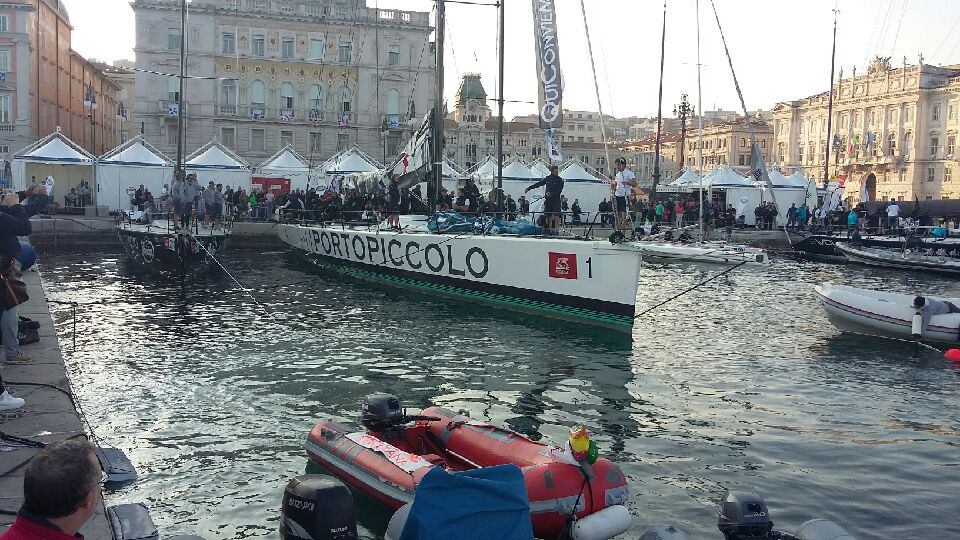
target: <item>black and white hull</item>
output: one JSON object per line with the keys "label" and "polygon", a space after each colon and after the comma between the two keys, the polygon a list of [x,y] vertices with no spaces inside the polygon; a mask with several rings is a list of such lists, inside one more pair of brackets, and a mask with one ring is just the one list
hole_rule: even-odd
{"label": "black and white hull", "polygon": [[629,247],[598,241],[552,238],[442,234],[426,232],[392,231],[332,226],[281,224],[278,233],[282,241],[320,267],[360,279],[464,301],[612,328],[624,332],[630,332],[633,324],[640,260],[638,253]]}
{"label": "black and white hull", "polygon": [[836,245],[835,249],[850,261],[872,266],[954,274],[960,274],[960,259],[945,256],[929,255],[897,249],[861,247],[846,243],[841,243]]}
{"label": "black and white hull", "polygon": [[157,220],[150,224],[124,223],[117,226],[117,232],[128,258],[140,269],[160,275],[175,277],[183,276],[189,278],[201,276],[217,265],[214,257],[226,248],[230,234],[228,230],[197,227],[188,232],[178,232],[172,228],[167,220]]}

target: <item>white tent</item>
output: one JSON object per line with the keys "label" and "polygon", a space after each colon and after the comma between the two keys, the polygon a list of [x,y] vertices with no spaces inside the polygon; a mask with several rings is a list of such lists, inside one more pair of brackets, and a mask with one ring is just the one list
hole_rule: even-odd
{"label": "white tent", "polygon": [[567,198],[571,206],[578,198],[581,209],[587,214],[583,218],[587,221],[591,220],[593,215],[597,212],[601,201],[607,199],[611,196],[611,184],[601,179],[599,173],[589,170],[578,160],[573,159],[559,169],[559,175],[565,182],[563,193]]}
{"label": "white tent", "polygon": [[288,145],[266,160],[255,170],[255,176],[259,178],[282,178],[290,181],[290,190],[300,189],[305,190],[312,186],[316,187],[316,179],[311,179],[311,176],[317,176],[318,171],[311,168],[309,162],[292,147]]}
{"label": "white tent", "polygon": [[[768,175],[773,186],[773,195],[776,201],[778,212],[778,225],[786,225],[787,221],[787,211],[791,205],[801,206],[806,199],[806,186],[797,186],[791,179],[786,177],[779,171],[775,169],[768,169]],[[756,185],[761,191],[761,202],[771,202],[773,199],[770,194],[770,188],[763,183],[757,181]]]}
{"label": "white tent", "polygon": [[145,186],[158,201],[165,184],[169,184],[173,176],[173,165],[171,160],[156,148],[150,145],[140,134],[105,154],[100,158],[96,173],[96,189],[98,205],[106,206],[111,210],[126,210],[130,208],[130,200],[134,191],[141,185]]}
{"label": "white tent", "polygon": [[549,169],[550,165],[541,159],[539,159],[530,164],[530,171],[533,177],[539,179],[543,178],[550,174]]}
{"label": "white tent", "polygon": [[354,173],[362,173],[373,172],[382,169],[382,165],[356,147],[352,147],[337,154],[323,164],[322,168],[323,172],[329,178],[335,175],[340,175]]}
{"label": "white tent", "polygon": [[473,167],[467,174],[473,178],[492,177],[496,176],[498,169],[498,164],[496,160],[490,156],[487,156],[480,162]]}
{"label": "white tent", "polygon": [[692,169],[687,167],[679,177],[669,184],[668,186],[698,189],[702,184],[705,189],[709,187],[709,185],[706,181],[702,181],[701,176]]}
{"label": "white tent", "polygon": [[251,169],[245,161],[218,141],[214,139],[186,158],[185,167],[187,173],[196,173],[199,185],[204,186],[211,181],[225,185],[224,189],[231,186],[235,189],[241,188],[249,191],[251,187]]}
{"label": "white tent", "polygon": [[[503,179],[528,182],[534,180],[535,178],[532,174],[529,167],[519,160],[514,160],[504,167],[502,175]],[[540,178],[536,178],[538,181]]]}
{"label": "white tent", "polygon": [[81,181],[93,181],[95,157],[64,135],[58,130],[15,154],[12,160],[12,171],[14,189],[23,190],[34,176],[39,184],[48,176],[55,178],[54,193],[50,194],[52,203],[62,202],[65,195],[73,188],[79,186]]}
{"label": "white tent", "polygon": [[799,168],[795,173],[786,179],[793,185],[806,188],[806,202],[809,208],[815,208],[818,204],[817,183],[814,181],[806,177]]}
{"label": "white tent", "polygon": [[748,179],[740,175],[727,165],[721,165],[708,173],[704,178],[704,184],[713,189],[720,189],[724,191],[726,205],[734,207],[738,216],[744,216],[746,224],[751,225],[755,223],[754,209],[761,203],[761,190],[756,186],[756,182],[752,177]]}

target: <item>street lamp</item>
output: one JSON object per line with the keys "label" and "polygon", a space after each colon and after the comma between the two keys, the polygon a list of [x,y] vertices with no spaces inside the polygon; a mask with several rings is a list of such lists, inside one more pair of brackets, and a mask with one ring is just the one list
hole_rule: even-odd
{"label": "street lamp", "polygon": [[93,154],[97,154],[96,145],[96,131],[95,133],[96,119],[95,113],[97,106],[96,97],[92,83],[87,86],[85,90],[84,107],[89,110],[88,117],[90,118],[92,145],[91,150]]}
{"label": "street lamp", "polygon": [[680,164],[681,168],[686,166],[684,153],[685,147],[685,139],[686,121],[687,117],[695,114],[695,108],[689,104],[687,94],[682,94],[680,105],[675,105],[673,111],[674,115],[679,117],[681,126],[680,157]]}

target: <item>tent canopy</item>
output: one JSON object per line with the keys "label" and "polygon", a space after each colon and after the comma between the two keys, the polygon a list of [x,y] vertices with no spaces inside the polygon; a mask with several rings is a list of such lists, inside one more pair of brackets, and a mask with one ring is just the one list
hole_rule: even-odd
{"label": "tent canopy", "polygon": [[723,165],[713,170],[704,177],[704,184],[714,188],[741,187],[755,187],[755,181],[744,177],[735,172],[732,168],[726,165]]}
{"label": "tent canopy", "polygon": [[708,187],[709,185],[704,179],[703,183],[700,175],[690,168],[686,168],[679,178],[669,184],[670,186],[679,187],[684,187],[699,188],[702,182],[704,187]]}
{"label": "tent canopy", "polygon": [[59,131],[53,133],[22,150],[14,156],[13,160],[34,163],[75,164],[92,165],[95,160],[94,156],[75,143]]}
{"label": "tent canopy", "polygon": [[533,177],[537,179],[543,178],[549,175],[550,173],[549,169],[550,165],[542,160],[543,159],[538,159],[530,165],[530,171]]}
{"label": "tent canopy", "polygon": [[792,175],[786,178],[786,181],[790,183],[792,186],[799,187],[808,188],[811,182],[808,178],[803,175],[802,171],[798,170]]}
{"label": "tent canopy", "polygon": [[559,170],[559,176],[569,182],[586,182],[603,183],[599,176],[587,170],[579,160],[573,159]]}
{"label": "tent canopy", "polygon": [[475,178],[486,177],[494,177],[497,175],[498,165],[496,160],[490,156],[487,156],[470,171],[467,171],[469,175]]}
{"label": "tent canopy", "polygon": [[304,158],[291,146],[287,145],[271,157],[266,160],[257,168],[258,172],[265,171],[296,172],[309,172],[310,168],[309,162]]}
{"label": "tent canopy", "polygon": [[502,176],[504,179],[519,180],[523,181],[526,180],[533,180],[534,176],[532,175],[529,167],[519,160],[515,160],[503,168]]}
{"label": "tent canopy", "polygon": [[249,165],[241,158],[217,140],[213,140],[187,157],[185,164],[185,169],[220,169],[239,170],[250,169]]}
{"label": "tent canopy", "polygon": [[323,164],[322,169],[327,175],[338,174],[360,173],[373,172],[382,169],[382,166],[375,160],[356,147],[352,147],[337,154]]}
{"label": "tent canopy", "polygon": [[459,178],[464,177],[464,172],[458,167],[448,160],[449,159],[444,158],[443,163],[443,178]]}
{"label": "tent canopy", "polygon": [[172,167],[172,161],[160,151],[143,139],[142,135],[138,135],[103,155],[99,160],[101,164],[110,165],[122,165],[142,167]]}

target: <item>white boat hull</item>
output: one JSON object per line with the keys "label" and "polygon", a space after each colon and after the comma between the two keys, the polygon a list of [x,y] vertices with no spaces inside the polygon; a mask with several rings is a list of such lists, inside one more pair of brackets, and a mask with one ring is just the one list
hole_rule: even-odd
{"label": "white boat hull", "polygon": [[688,262],[718,264],[737,264],[742,263],[753,266],[766,266],[770,263],[768,254],[765,250],[743,246],[734,246],[722,244],[702,243],[693,243],[642,241],[625,243],[644,257],[669,262]]}
{"label": "white boat hull", "polygon": [[633,324],[640,258],[635,250],[608,242],[571,239],[441,234],[310,225],[281,224],[278,232],[280,239],[318,266],[357,278],[403,288],[550,317],[584,322],[630,332]]}
{"label": "white boat hull", "polygon": [[[912,304],[915,295],[891,293],[828,283],[824,283],[815,287],[815,294],[831,323],[842,332],[871,335],[881,337],[908,340],[912,339],[912,322],[915,311]],[[960,314],[935,315],[921,336],[925,340],[946,343],[960,343]],[[941,299],[960,305],[960,299],[952,298]]]}
{"label": "white boat hull", "polygon": [[834,248],[849,261],[872,266],[953,274],[960,274],[960,260],[946,257],[934,256],[908,252],[904,254],[897,250],[878,248],[856,247],[846,243],[837,243]]}

